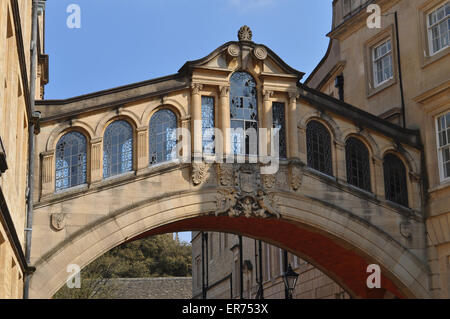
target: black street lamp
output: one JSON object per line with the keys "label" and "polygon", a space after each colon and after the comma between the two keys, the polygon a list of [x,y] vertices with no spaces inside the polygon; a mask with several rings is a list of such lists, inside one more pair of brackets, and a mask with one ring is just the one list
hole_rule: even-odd
{"label": "black street lamp", "polygon": [[284,275],[283,277],[286,289],[288,291],[288,295],[287,299],[292,299],[292,295],[296,285],[299,275],[298,273],[294,272],[290,264],[289,263],[287,270]]}

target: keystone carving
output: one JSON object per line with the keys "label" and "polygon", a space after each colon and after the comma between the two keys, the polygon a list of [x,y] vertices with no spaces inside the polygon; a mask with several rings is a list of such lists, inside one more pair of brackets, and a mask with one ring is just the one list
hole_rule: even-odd
{"label": "keystone carving", "polygon": [[192,177],[193,183],[196,187],[197,186],[205,182],[208,177],[208,173],[210,165],[207,164],[203,162],[201,163],[193,163],[192,166]]}
{"label": "keystone carving", "polygon": [[297,160],[293,160],[289,165],[289,169],[291,186],[294,191],[298,190],[302,184],[303,178],[303,169],[304,165],[301,161]]}
{"label": "keystone carving", "polygon": [[260,218],[268,218],[272,217],[279,218],[282,216],[278,213],[279,207],[277,201],[273,194],[266,194],[263,190],[259,190],[254,194],[243,194],[233,189],[231,190],[223,190],[219,191],[217,196],[215,216],[226,215],[230,217],[239,217],[243,216],[247,218],[253,217]]}
{"label": "keystone carving", "polygon": [[65,228],[66,220],[65,214],[61,213],[54,213],[52,214],[51,215],[51,224],[53,228],[57,231],[60,231],[64,229]]}

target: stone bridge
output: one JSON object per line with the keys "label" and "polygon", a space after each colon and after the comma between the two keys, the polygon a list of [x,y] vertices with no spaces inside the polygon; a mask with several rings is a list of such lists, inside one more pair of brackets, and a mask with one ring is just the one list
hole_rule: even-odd
{"label": "stone bridge", "polygon": [[[227,42],[205,58],[187,63],[175,75],[64,100],[38,101],[38,108],[42,115],[37,143],[35,205],[33,228],[32,263],[37,268],[31,279],[30,296],[34,298],[49,298],[68,280],[67,265],[74,264],[84,267],[109,250],[125,242],[152,235],[170,232],[198,230],[234,233],[262,240],[287,250],[313,264],[357,298],[429,298],[429,272],[426,260],[426,247],[422,185],[423,168],[421,164],[422,149],[417,132],[403,129],[300,84],[303,74],[291,68],[266,46],[253,43],[248,33],[242,30],[239,42]],[[282,118],[281,126],[284,130],[281,140],[287,148],[275,174],[265,175],[260,172],[261,163],[222,163],[223,157],[215,157],[215,163],[190,163],[191,155],[185,151],[192,148],[194,154],[202,153],[205,137],[194,121],[205,123],[207,107],[212,105],[213,124],[224,132],[233,122],[254,123],[259,127],[272,128],[276,119]],[[348,177],[354,175],[347,150],[351,139],[360,141],[368,152],[364,187]],[[404,170],[403,202],[397,202],[386,189],[391,187],[387,166],[388,156],[395,156]],[[159,127],[170,124],[172,113],[176,127],[190,130],[193,140],[181,140],[176,156],[169,156],[165,151],[174,138],[166,131],[158,135]],[[318,140],[319,150],[328,149],[328,169],[315,165],[313,153],[320,160],[324,155],[310,144],[309,132],[312,121],[327,130]],[[369,264],[379,264],[382,272],[381,289],[369,289],[366,284]],[[252,109],[254,116],[240,118],[232,111],[237,100],[243,110]],[[225,133],[222,151],[225,156],[231,153],[235,140]],[[237,73],[248,78],[241,89],[233,77]],[[275,104],[282,107],[283,117],[273,111]],[[320,144],[324,136],[329,138],[329,143]],[[115,132],[108,129],[118,122]]]}

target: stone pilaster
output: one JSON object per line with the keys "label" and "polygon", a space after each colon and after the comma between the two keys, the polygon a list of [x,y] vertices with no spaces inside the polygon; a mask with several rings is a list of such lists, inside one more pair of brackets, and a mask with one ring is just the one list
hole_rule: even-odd
{"label": "stone pilaster", "polygon": [[149,153],[148,148],[149,144],[148,135],[148,128],[149,127],[145,126],[137,129],[136,152],[136,162],[137,170],[146,169],[149,165]]}
{"label": "stone pilaster", "polygon": [[201,92],[203,85],[197,83],[193,83],[191,87],[191,123],[192,153],[196,159],[196,157],[201,157],[202,153],[202,129],[201,122],[202,118],[201,109]]}
{"label": "stone pilaster", "polygon": [[90,178],[87,180],[91,183],[93,183],[101,181],[103,177],[102,168],[103,157],[102,156],[102,145],[103,139],[101,138],[97,138],[90,141],[91,152],[90,161]]}
{"label": "stone pilaster", "polygon": [[334,140],[334,150],[335,155],[333,159],[334,164],[333,171],[334,174],[336,178],[342,181],[346,182],[347,180],[346,168],[345,153],[345,145],[343,142]]}
{"label": "stone pilaster", "polygon": [[373,162],[374,172],[373,171],[372,185],[374,185],[373,191],[376,195],[377,197],[382,198],[385,196],[384,178],[383,161],[381,158],[377,157],[372,158]]}
{"label": "stone pilaster", "polygon": [[55,191],[55,165],[54,160],[55,152],[53,149],[52,151],[41,153],[42,176],[42,196],[53,194]]}

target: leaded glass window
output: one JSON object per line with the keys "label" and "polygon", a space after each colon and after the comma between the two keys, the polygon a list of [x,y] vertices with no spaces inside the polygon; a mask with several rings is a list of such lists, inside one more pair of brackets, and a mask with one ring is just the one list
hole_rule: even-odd
{"label": "leaded glass window", "polygon": [[167,109],[163,109],[156,112],[151,118],[149,126],[149,151],[150,165],[166,162],[176,158],[176,151],[177,137],[176,133],[177,125],[177,119],[175,114],[171,111]]}
{"label": "leaded glass window", "polygon": [[[256,83],[252,76],[245,72],[236,72],[231,76],[230,83],[230,103],[231,129],[235,131],[231,135],[232,150],[234,154],[245,155],[257,155],[258,118],[257,101],[257,94]],[[250,137],[253,132],[255,141],[253,141]]]}
{"label": "leaded glass window", "polygon": [[438,146],[438,163],[439,161],[441,179],[442,181],[450,178],[450,112],[438,117],[437,122]]}
{"label": "leaded glass window", "polygon": [[285,121],[285,105],[284,103],[274,102],[272,106],[273,124],[273,128],[277,128],[279,129],[278,133],[279,141],[279,157],[282,158],[286,158],[287,156],[286,138]]}
{"label": "leaded glass window", "polygon": [[384,169],[385,191],[385,196],[387,200],[397,203],[404,206],[408,206],[408,197],[406,175],[406,170],[404,165],[402,161],[396,156],[392,154],[389,154],[385,156],[383,165]]}
{"label": "leaded glass window", "polygon": [[349,138],[347,141],[345,151],[346,149],[346,158],[347,178],[347,182],[352,185],[364,190],[369,191],[371,190],[370,179],[370,168],[369,153],[367,148],[362,141],[356,138]]}
{"label": "leaded glass window", "polygon": [[60,191],[66,189],[86,183],[87,153],[87,144],[85,136],[78,132],[71,132],[64,135],[58,142],[56,148],[56,191]]}
{"label": "leaded glass window", "polygon": [[110,124],[105,131],[103,143],[103,176],[106,178],[132,171],[133,167],[133,130],[130,124],[126,121],[120,120],[121,121],[116,121]]}
{"label": "leaded glass window", "polygon": [[202,96],[202,145],[203,153],[208,154],[215,154],[215,134],[214,130],[215,126],[215,120],[214,98],[210,97]]}
{"label": "leaded glass window", "polygon": [[307,138],[307,156],[308,166],[314,169],[323,173],[331,176],[333,175],[332,168],[331,138],[330,134],[326,127],[320,123],[316,121],[312,121],[308,123],[306,132]]}

